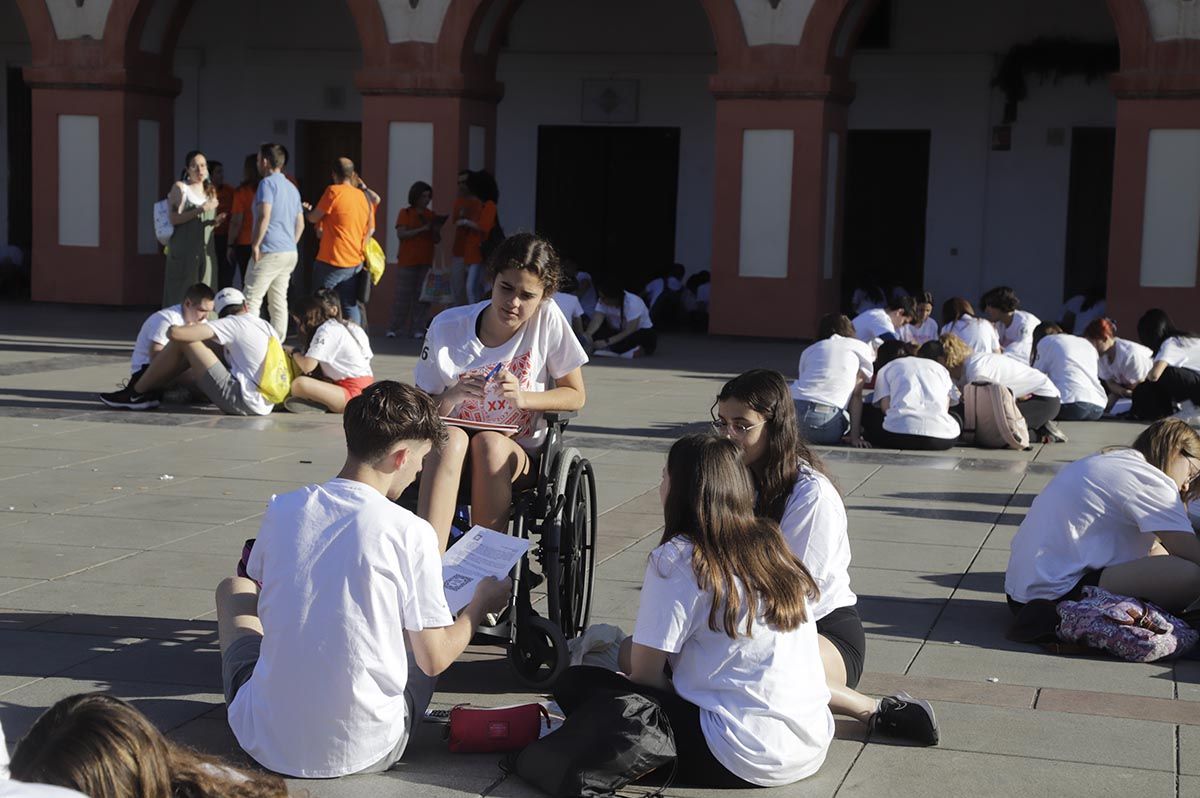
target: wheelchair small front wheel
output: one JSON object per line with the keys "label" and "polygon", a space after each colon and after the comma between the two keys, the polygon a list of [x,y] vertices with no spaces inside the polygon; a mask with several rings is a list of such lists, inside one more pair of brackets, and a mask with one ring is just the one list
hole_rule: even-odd
{"label": "wheelchair small front wheel", "polygon": [[519,680],[527,686],[536,689],[544,688],[556,680],[569,664],[569,652],[566,639],[558,626],[542,616],[531,615],[522,622],[516,630],[515,641],[508,647],[508,660]]}

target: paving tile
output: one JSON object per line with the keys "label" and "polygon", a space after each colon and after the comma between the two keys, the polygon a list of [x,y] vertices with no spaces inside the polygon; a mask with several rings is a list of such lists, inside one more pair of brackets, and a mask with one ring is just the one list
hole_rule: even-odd
{"label": "paving tile", "polygon": [[879,696],[893,695],[902,690],[915,697],[933,701],[948,701],[963,704],[971,704],[1018,709],[1032,709],[1038,693],[1038,688],[987,682],[983,683],[931,677],[884,673],[869,671],[864,675],[857,688],[859,692]]}
{"label": "paving tile", "polygon": [[1040,690],[1037,709],[1114,718],[1130,718],[1166,724],[1200,725],[1200,702],[1165,698],[1124,695],[1118,693],[1050,688]]}
{"label": "paving tile", "polygon": [[236,566],[241,546],[235,552],[232,548],[226,553],[207,554],[194,552],[160,551],[139,552],[120,560],[94,567],[77,574],[75,578],[91,582],[107,583],[136,586],[141,585],[174,588],[190,588],[213,591],[222,579],[236,574]]}
{"label": "paving tile", "polygon": [[880,541],[856,542],[853,548],[853,564],[863,568],[880,568],[911,571],[920,573],[955,572],[961,573],[970,565],[977,551],[974,547],[948,545],[934,545],[911,542],[897,543]]}
{"label": "paving tile", "polygon": [[176,540],[209,528],[214,525],[201,519],[184,518],[180,520],[134,521],[118,518],[104,518],[91,516],[59,514],[35,517],[20,525],[0,528],[0,539],[33,543],[142,549]]}
{"label": "paving tile", "polygon": [[173,521],[179,519],[196,519],[213,525],[222,523],[242,520],[260,515],[265,510],[266,498],[261,501],[249,501],[226,499],[219,500],[157,495],[134,495],[121,497],[68,512],[67,515],[81,515],[91,517],[105,517],[152,521]]}
{"label": "paving tile", "polygon": [[960,577],[959,573],[937,574],[922,573],[915,571],[859,567],[853,564],[853,559],[849,570],[852,588],[857,594],[911,600],[949,600],[955,586]]}
{"label": "paving tile", "polygon": [[880,638],[868,636],[865,668],[867,672],[897,674],[906,673],[921,647],[920,642]]}
{"label": "paving tile", "polygon": [[65,670],[61,675],[66,677],[96,680],[119,680],[135,674],[147,682],[204,687],[220,693],[221,671],[220,654],[215,635],[189,643],[172,640],[143,640],[121,647],[114,652],[93,658]]}
{"label": "paving tile", "polygon": [[173,588],[144,585],[105,584],[69,577],[51,582],[37,582],[30,587],[0,595],[0,606],[13,609],[71,613],[95,613],[139,617],[192,618],[213,609],[213,589]]}
{"label": "paving tile", "polygon": [[[214,639],[218,629],[215,621],[105,615],[72,614],[68,615],[43,615],[47,620],[40,621],[36,631],[61,632],[75,634],[110,636],[116,638],[138,638],[187,642]],[[0,613],[0,624],[4,614]]]}
{"label": "paving tile", "polygon": [[857,605],[858,612],[868,633],[877,638],[884,637],[911,640],[924,640],[930,629],[945,603],[941,600],[921,601],[905,601],[859,595]]}
{"label": "paving tile", "polygon": [[0,631],[0,674],[12,676],[45,676],[58,673],[77,664],[109,654],[121,648],[129,641],[109,636],[53,633],[39,630]]}
{"label": "paving tile", "polygon": [[72,573],[133,554],[136,550],[126,549],[34,544],[5,541],[0,535],[0,576],[16,576],[25,578],[48,579]]}

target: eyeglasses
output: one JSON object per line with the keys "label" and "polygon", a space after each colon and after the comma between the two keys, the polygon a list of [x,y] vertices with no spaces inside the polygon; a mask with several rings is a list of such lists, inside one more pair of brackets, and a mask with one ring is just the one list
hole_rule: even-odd
{"label": "eyeglasses", "polygon": [[1189,473],[1187,481],[1190,484],[1196,481],[1200,476],[1200,465],[1197,465],[1196,459],[1189,455],[1181,452],[1182,456],[1190,463]]}
{"label": "eyeglasses", "polygon": [[718,419],[715,419],[710,422],[714,430],[721,435],[731,435],[735,437],[740,437],[745,435],[749,432],[766,424],[767,420],[753,425],[749,425],[735,422],[733,423]]}

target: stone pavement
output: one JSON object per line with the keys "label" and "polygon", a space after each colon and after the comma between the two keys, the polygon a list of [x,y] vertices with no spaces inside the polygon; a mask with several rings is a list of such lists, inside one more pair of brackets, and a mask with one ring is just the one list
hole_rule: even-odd
{"label": "stone pavement", "polygon": [[[105,690],[132,700],[170,735],[207,751],[238,758],[221,700],[212,589],[231,570],[269,495],[333,476],[342,460],[339,417],[275,415],[264,419],[227,419],[206,411],[114,412],[99,406],[94,393],[112,389],[123,375],[141,314],[110,310],[11,305],[0,316],[0,719],[12,744],[53,701],[78,691]],[[1009,540],[1033,498],[1060,465],[1109,444],[1130,443],[1140,428],[1129,423],[1063,424],[1072,442],[1020,453],[959,449],[933,454],[823,449],[846,497],[854,557],[851,576],[870,638],[863,690],[879,695],[903,689],[934,702],[942,727],[942,746],[924,750],[866,738],[861,728],[844,720],[820,774],[799,784],[761,794],[787,796],[947,794],[1200,796],[1200,692],[1200,666],[1196,662],[1138,665],[1102,659],[1057,657],[1006,641],[1003,578]],[[665,451],[678,434],[701,426],[721,381],[746,367],[767,366],[792,374],[800,349],[793,343],[667,337],[659,357],[637,361],[598,361],[586,369],[589,403],[568,434],[596,465],[601,509],[598,567],[593,619],[632,628],[644,562],[662,528],[656,488]],[[432,724],[422,726],[405,765],[385,775],[293,784],[317,797],[386,794],[532,796],[534,791],[497,770],[497,756],[449,755]],[[498,649],[480,648],[452,667],[442,679],[434,704],[505,704],[526,699]],[[418,344],[378,339],[376,374],[409,379]],[[669,795],[695,796],[714,792],[671,788]]]}

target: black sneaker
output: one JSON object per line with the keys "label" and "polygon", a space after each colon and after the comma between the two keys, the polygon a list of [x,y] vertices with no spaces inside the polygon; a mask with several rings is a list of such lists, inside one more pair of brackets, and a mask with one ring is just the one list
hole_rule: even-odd
{"label": "black sneaker", "polygon": [[136,410],[142,410],[155,408],[159,406],[159,397],[153,393],[138,394],[131,385],[115,392],[99,394],[99,398],[106,405],[113,408]]}
{"label": "black sneaker", "polygon": [[938,745],[939,739],[939,728],[932,706],[926,701],[913,698],[905,692],[899,692],[895,696],[882,698],[878,709],[871,717],[868,725],[870,732],[878,731],[884,734],[928,746]]}

